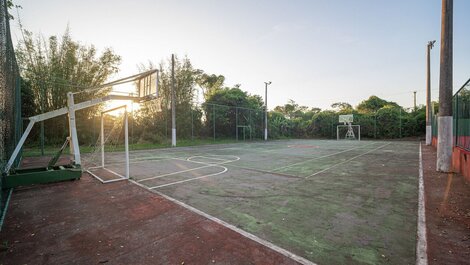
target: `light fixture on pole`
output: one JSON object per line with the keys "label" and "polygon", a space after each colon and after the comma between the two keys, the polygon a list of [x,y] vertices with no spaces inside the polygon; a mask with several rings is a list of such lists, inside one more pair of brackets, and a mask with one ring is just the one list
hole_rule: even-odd
{"label": "light fixture on pole", "polygon": [[273,82],[269,81],[268,82],[264,82],[265,84],[265,130],[264,137],[265,141],[267,140],[268,136],[268,131],[267,126],[268,128],[267,110],[267,89],[268,85],[269,85]]}

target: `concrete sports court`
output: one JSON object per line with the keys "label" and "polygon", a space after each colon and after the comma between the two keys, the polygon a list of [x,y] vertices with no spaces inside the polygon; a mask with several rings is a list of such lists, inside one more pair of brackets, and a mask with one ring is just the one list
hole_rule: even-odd
{"label": "concrete sports court", "polygon": [[[286,140],[282,141],[258,142],[161,149],[131,152],[130,169],[132,182],[218,222],[228,225],[243,235],[259,239],[261,243],[295,255],[301,261],[322,264],[413,264],[416,259],[420,149],[419,142],[394,141]],[[107,168],[124,175],[123,152],[106,153]]]}

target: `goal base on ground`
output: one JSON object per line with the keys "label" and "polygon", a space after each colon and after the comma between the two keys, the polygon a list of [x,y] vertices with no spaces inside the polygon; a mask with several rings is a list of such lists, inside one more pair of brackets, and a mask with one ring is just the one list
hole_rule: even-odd
{"label": "goal base on ground", "polygon": [[108,183],[125,180],[128,180],[128,178],[124,176],[109,169],[102,167],[91,167],[86,170],[86,172],[97,179],[102,183]]}

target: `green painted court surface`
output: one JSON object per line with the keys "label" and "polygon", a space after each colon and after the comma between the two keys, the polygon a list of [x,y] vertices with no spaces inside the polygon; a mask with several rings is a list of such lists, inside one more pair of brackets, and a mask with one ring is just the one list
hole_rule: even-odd
{"label": "green painted court surface", "polygon": [[[139,183],[209,214],[318,264],[415,264],[415,258],[418,193],[419,142],[300,140],[275,141],[199,146],[131,152],[131,177]],[[122,153],[108,153],[106,159],[109,168],[120,173],[124,172]]]}

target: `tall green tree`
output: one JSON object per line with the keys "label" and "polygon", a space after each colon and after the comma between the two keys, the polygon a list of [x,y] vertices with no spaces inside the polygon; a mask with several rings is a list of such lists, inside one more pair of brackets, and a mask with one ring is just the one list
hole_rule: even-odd
{"label": "tall green tree", "polygon": [[261,97],[257,95],[251,95],[244,91],[242,91],[238,86],[233,88],[224,88],[216,91],[209,97],[203,105],[203,107],[206,119],[206,127],[212,131],[216,127],[217,137],[229,137],[234,136],[238,125],[248,126],[252,132],[260,132],[264,113],[263,108],[263,101]]}
{"label": "tall green tree", "polygon": [[[160,75],[159,82],[159,99],[156,101],[150,101],[143,104],[136,116],[136,123],[142,128],[146,128],[136,132],[139,141],[150,142],[160,142],[165,139],[171,124],[171,91],[172,87],[171,58],[163,61],[159,64],[159,71]],[[191,134],[191,123],[198,128],[201,126],[201,111],[195,103],[194,100],[197,82],[202,70],[195,69],[187,56],[182,58],[175,56],[175,97],[177,138],[188,138]],[[151,62],[147,67],[141,66],[139,71],[146,71],[155,67]]]}
{"label": "tall green tree", "polygon": [[225,77],[222,75],[209,74],[205,73],[201,70],[198,76],[196,81],[197,83],[202,89],[204,95],[204,99],[208,99],[216,92],[224,87]]}
{"label": "tall green tree", "polygon": [[[21,28],[22,38],[19,42],[16,49],[18,62],[22,76],[28,89],[30,89],[35,108],[34,113],[39,114],[58,109],[67,106],[67,92],[79,92],[91,87],[103,84],[114,74],[118,72],[118,66],[121,60],[120,56],[116,55],[110,48],[106,48],[100,55],[93,45],[83,45],[72,39],[68,26],[64,33],[61,37],[51,36],[47,38],[40,34],[36,35]],[[91,118],[100,107],[96,107],[83,110],[77,113],[77,124],[79,132],[79,138],[90,138],[87,134],[90,130]],[[68,134],[65,119],[45,120],[47,131],[46,139],[62,139]],[[78,102],[105,95],[106,90],[94,92],[77,94],[74,101]]]}
{"label": "tall green tree", "polygon": [[[47,39],[42,35],[36,35],[26,30],[22,30],[23,38],[19,43],[16,50],[22,77],[30,83],[34,98],[40,113],[57,109],[66,106],[67,98],[67,92],[78,92],[87,88],[103,84],[109,77],[118,72],[118,66],[121,60],[120,56],[116,55],[110,48],[106,48],[100,55],[93,45],[85,46],[76,41],[72,40],[70,30],[67,28],[61,37],[51,36]],[[88,93],[82,94],[80,100],[90,99],[96,95]]]}
{"label": "tall green tree", "polygon": [[368,113],[375,112],[387,105],[389,105],[393,107],[399,107],[399,105],[394,102],[388,101],[380,98],[374,95],[372,96],[371,96],[367,99],[363,101],[357,106],[357,110],[362,113]]}

